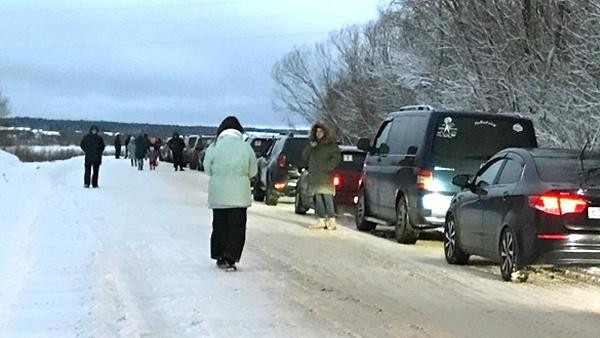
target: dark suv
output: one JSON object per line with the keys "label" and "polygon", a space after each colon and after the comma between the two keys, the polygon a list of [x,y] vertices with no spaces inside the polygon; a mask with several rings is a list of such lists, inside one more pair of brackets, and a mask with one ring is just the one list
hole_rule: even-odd
{"label": "dark suv", "polygon": [[279,138],[274,142],[266,155],[258,159],[258,180],[254,186],[253,195],[255,201],[264,201],[268,205],[277,205],[279,198],[283,196],[287,196],[291,197],[295,196],[297,181],[300,176],[300,169],[306,166],[302,157],[302,153],[308,142],[308,137],[305,135],[301,136],[287,135]]}
{"label": "dark suv", "polygon": [[370,152],[366,159],[357,203],[356,222],[358,230],[372,231],[378,223],[395,226],[395,237],[401,243],[414,244],[422,230],[435,230],[442,231],[446,213],[453,195],[459,191],[452,183],[452,177],[458,173],[476,172],[484,162],[500,150],[511,147],[522,148],[538,147],[532,121],[514,115],[437,111],[428,106],[411,106],[390,115],[382,124],[373,143],[366,139],[359,140],[359,148]]}
{"label": "dark suv", "polygon": [[251,146],[255,153],[257,158],[265,156],[268,151],[275,140],[275,137],[270,136],[264,136],[252,135],[246,140]]}

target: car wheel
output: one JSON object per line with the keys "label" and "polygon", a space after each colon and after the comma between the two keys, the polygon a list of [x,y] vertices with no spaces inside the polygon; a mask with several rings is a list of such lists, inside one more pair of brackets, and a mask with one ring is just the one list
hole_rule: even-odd
{"label": "car wheel", "polygon": [[453,217],[449,216],[445,223],[444,228],[444,249],[446,261],[450,264],[462,265],[467,264],[469,259],[469,255],[465,253],[462,249],[458,240],[455,221]]}
{"label": "car wheel", "polygon": [[268,183],[266,190],[265,203],[267,205],[272,206],[276,206],[278,203],[278,198],[277,194],[274,190],[272,184]]}
{"label": "car wheel", "polygon": [[517,238],[514,232],[510,227],[506,227],[503,231],[501,235],[499,247],[499,252],[501,260],[501,264],[500,269],[503,280],[508,281],[515,279],[520,282],[525,282],[528,276],[525,272],[519,271],[520,267],[519,252]]}
{"label": "car wheel", "polygon": [[301,196],[300,189],[297,189],[295,196],[294,207],[295,205],[295,213],[300,215],[304,215],[307,213],[308,209],[304,206]]}
{"label": "car wheel", "polygon": [[418,232],[412,227],[408,213],[408,208],[406,200],[403,196],[397,203],[396,212],[395,237],[398,242],[404,244],[415,244],[418,238]]}
{"label": "car wheel", "polygon": [[364,189],[360,189],[358,196],[358,200],[355,215],[356,213],[355,220],[356,226],[359,231],[373,231],[376,227],[376,223],[370,222],[366,220],[367,214],[367,206],[366,202]]}

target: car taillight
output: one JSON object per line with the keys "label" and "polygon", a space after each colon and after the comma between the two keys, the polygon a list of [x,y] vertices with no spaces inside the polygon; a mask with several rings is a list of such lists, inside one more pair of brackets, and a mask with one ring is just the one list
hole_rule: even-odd
{"label": "car taillight", "polygon": [[334,186],[337,188],[342,185],[342,179],[340,175],[335,175],[333,181]]}
{"label": "car taillight", "polygon": [[285,154],[281,154],[278,158],[278,164],[280,168],[285,168],[287,165],[287,156]]}
{"label": "car taillight", "polygon": [[529,196],[529,205],[536,209],[552,215],[562,215],[576,213],[581,213],[585,211],[589,203],[587,199],[581,196],[574,195],[569,193],[554,192],[552,193],[548,193],[538,196]]}
{"label": "car taillight", "polygon": [[433,173],[431,170],[425,169],[421,169],[418,171],[417,178],[417,189],[422,190],[433,190],[433,186],[434,180]]}

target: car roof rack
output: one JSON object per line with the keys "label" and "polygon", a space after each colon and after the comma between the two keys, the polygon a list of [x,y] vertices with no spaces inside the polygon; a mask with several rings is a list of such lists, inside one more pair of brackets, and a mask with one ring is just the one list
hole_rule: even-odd
{"label": "car roof rack", "polygon": [[432,106],[428,105],[413,105],[409,106],[405,106],[401,107],[398,111],[400,112],[405,111],[433,111],[434,109]]}

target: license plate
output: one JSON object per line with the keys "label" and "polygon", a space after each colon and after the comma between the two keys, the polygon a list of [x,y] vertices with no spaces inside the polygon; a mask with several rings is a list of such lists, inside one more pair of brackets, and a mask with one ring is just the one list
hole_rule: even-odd
{"label": "license plate", "polygon": [[297,183],[296,185],[296,182],[289,182],[288,185],[290,187],[296,187]]}
{"label": "license plate", "polygon": [[591,219],[600,219],[600,207],[589,207],[588,210],[588,218]]}
{"label": "license plate", "polygon": [[353,155],[349,154],[345,154],[343,157],[343,161],[346,162],[353,162]]}

